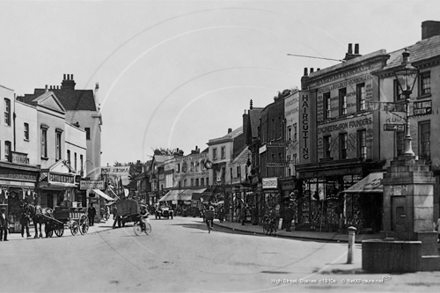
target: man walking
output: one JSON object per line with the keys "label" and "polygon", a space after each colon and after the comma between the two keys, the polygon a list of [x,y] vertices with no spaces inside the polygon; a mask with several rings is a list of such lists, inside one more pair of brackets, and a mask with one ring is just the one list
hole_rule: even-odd
{"label": "man walking", "polygon": [[6,209],[4,208],[3,207],[0,211],[0,241],[8,241],[7,237],[8,225],[8,221],[5,214]]}
{"label": "man walking", "polygon": [[24,208],[23,208],[20,215],[21,233],[22,237],[24,237],[24,233],[26,229],[26,233],[27,237],[31,237],[31,236],[29,232],[29,220],[30,222],[29,215],[25,212]]}
{"label": "man walking", "polygon": [[90,204],[90,207],[88,209],[88,214],[89,226],[93,226],[94,224],[94,218],[96,214],[96,210],[93,206],[93,204]]}

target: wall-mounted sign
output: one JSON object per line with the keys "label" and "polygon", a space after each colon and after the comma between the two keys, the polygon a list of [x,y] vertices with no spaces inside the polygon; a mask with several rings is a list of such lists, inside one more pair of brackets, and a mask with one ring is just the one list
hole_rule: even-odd
{"label": "wall-mounted sign", "polygon": [[11,162],[17,164],[22,164],[29,165],[29,159],[25,153],[22,153],[11,151]]}
{"label": "wall-mounted sign", "polygon": [[427,115],[432,114],[432,101],[430,100],[428,101],[414,102],[413,105],[413,116]]}
{"label": "wall-mounted sign", "polygon": [[267,151],[267,145],[263,145],[263,146],[259,148],[259,154],[261,154]]}
{"label": "wall-mounted sign", "polygon": [[405,124],[397,124],[391,123],[387,123],[383,125],[383,127],[384,131],[388,131],[403,132],[405,131]]}
{"label": "wall-mounted sign", "polygon": [[269,178],[262,178],[262,188],[265,189],[276,189],[278,186],[278,178],[276,177],[273,177]]}
{"label": "wall-mounted sign", "polygon": [[49,182],[54,182],[67,183],[74,184],[74,176],[70,175],[65,175],[49,173],[48,180],[49,178]]}
{"label": "wall-mounted sign", "polygon": [[102,180],[81,180],[80,183],[80,190],[94,189],[98,189],[103,190],[104,188],[104,181]]}

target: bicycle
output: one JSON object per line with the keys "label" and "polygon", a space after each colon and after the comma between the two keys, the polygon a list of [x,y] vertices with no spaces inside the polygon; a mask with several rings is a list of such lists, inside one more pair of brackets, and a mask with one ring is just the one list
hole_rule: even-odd
{"label": "bicycle", "polygon": [[152,227],[150,223],[149,222],[148,215],[147,214],[144,221],[141,219],[135,223],[134,228],[134,232],[136,236],[138,236],[142,234],[143,232],[147,235],[151,234],[152,230]]}
{"label": "bicycle", "polygon": [[85,214],[83,214],[79,219],[79,230],[82,236],[88,232],[89,226],[88,216]]}

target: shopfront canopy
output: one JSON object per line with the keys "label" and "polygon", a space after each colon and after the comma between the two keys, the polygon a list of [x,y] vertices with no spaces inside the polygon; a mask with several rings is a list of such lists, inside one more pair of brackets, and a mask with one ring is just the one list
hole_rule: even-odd
{"label": "shopfront canopy", "polygon": [[206,189],[206,188],[202,189],[187,189],[182,192],[178,195],[177,200],[188,201],[193,199],[193,194],[199,194],[203,193]]}
{"label": "shopfront canopy", "polygon": [[379,172],[375,173],[371,173],[355,184],[343,192],[346,193],[383,193],[383,186],[382,184],[383,174],[382,172]]}
{"label": "shopfront canopy", "polygon": [[101,190],[97,189],[93,189],[92,191],[96,194],[100,196],[109,201],[113,201],[114,199],[103,192]]}
{"label": "shopfront canopy", "polygon": [[171,190],[161,198],[160,197],[159,202],[168,201],[173,201],[177,200],[177,196],[184,190],[180,190],[180,189],[178,190]]}

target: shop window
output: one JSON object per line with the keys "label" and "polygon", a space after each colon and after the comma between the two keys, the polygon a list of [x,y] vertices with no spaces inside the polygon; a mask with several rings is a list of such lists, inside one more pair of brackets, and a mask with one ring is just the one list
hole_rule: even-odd
{"label": "shop window", "polygon": [[356,85],[356,91],[357,105],[357,109],[358,111],[362,111],[366,110],[366,92],[365,83],[361,83]]}
{"label": "shop window", "polygon": [[430,72],[428,71],[429,72],[424,72],[420,74],[420,93],[422,96],[431,94],[431,83]]}
{"label": "shop window", "polygon": [[328,92],[323,94],[324,112],[324,119],[328,119],[331,118],[331,103],[330,92]]}
{"label": "shop window", "polygon": [[5,109],[4,114],[5,124],[8,126],[12,125],[11,124],[11,103],[10,99],[5,98],[4,100],[5,104]]}
{"label": "shop window", "polygon": [[339,115],[341,116],[347,114],[347,92],[346,88],[342,88],[340,89],[339,90]]}
{"label": "shop window", "polygon": [[347,149],[348,145],[347,138],[347,133],[342,133],[340,134],[339,135],[340,154],[340,159],[347,159]]}
{"label": "shop window", "polygon": [[420,132],[419,139],[419,147],[420,145],[419,156],[420,158],[430,162],[431,158],[430,153],[430,121],[419,122],[419,134]]}

